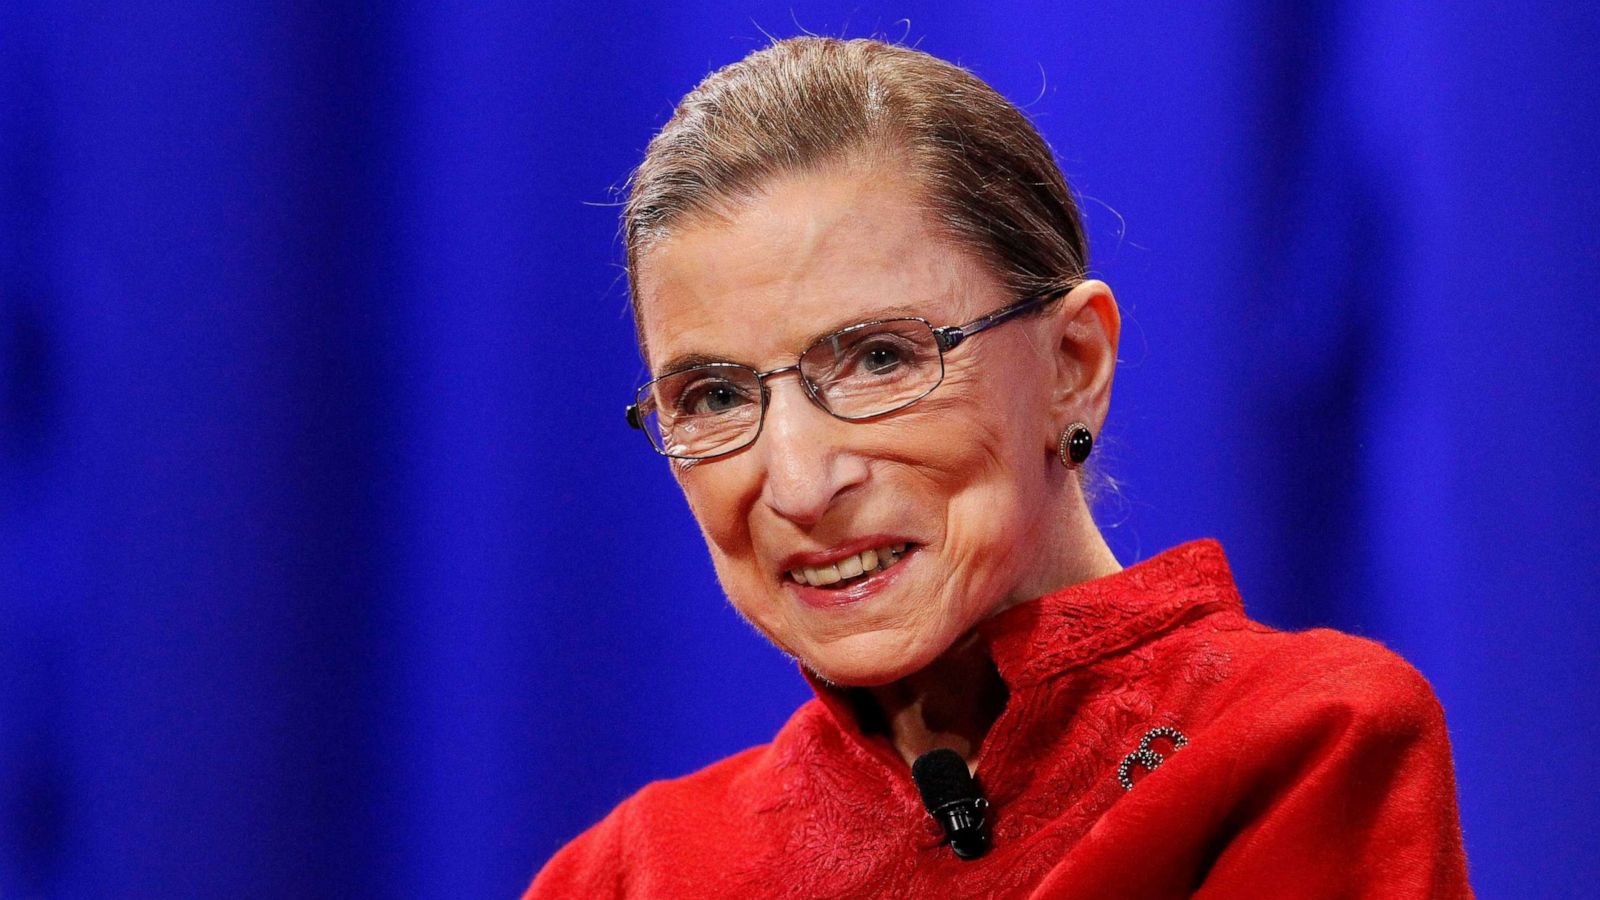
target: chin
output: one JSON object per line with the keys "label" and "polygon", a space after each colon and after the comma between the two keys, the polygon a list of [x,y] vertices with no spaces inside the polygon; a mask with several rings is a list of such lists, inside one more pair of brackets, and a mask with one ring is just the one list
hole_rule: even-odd
{"label": "chin", "polygon": [[801,662],[814,674],[828,683],[842,687],[877,687],[893,683],[918,672],[933,662],[946,647],[926,648],[906,645],[904,640],[895,640],[880,632],[849,637],[833,643],[824,649],[801,657]]}

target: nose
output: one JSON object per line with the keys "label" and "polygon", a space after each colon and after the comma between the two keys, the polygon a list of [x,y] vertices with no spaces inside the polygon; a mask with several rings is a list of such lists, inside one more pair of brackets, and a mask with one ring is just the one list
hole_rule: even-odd
{"label": "nose", "polygon": [[758,445],[764,456],[766,469],[761,501],[782,517],[806,528],[819,523],[841,496],[867,479],[866,459],[850,451],[843,439],[853,424],[835,418],[814,403],[797,376],[769,382],[770,393],[762,433]]}

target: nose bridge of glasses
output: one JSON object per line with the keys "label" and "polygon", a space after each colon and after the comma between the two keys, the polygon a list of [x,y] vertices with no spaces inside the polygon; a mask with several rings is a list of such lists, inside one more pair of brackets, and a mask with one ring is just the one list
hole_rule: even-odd
{"label": "nose bridge of glasses", "polygon": [[817,393],[817,386],[807,377],[799,362],[763,372],[757,372],[756,377],[761,389],[764,410],[771,405],[771,390],[768,384],[768,380],[776,376],[794,373],[803,390],[806,397],[814,404],[826,411],[827,407]]}

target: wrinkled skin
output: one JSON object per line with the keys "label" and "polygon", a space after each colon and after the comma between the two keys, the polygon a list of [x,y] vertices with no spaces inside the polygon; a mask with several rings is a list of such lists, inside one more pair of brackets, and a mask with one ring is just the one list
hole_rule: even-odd
{"label": "wrinkled skin", "polygon": [[[1091,521],[1076,476],[1058,464],[1055,444],[1067,422],[1084,421],[1098,435],[1108,402],[1118,325],[1115,303],[1104,283],[1083,283],[1043,316],[1024,318],[983,333],[946,355],[946,379],[933,393],[902,411],[862,424],[835,419],[810,401],[794,373],[774,377],[763,433],[753,445],[727,457],[671,466],[708,543],[720,582],[736,609],[772,642],[832,683],[870,687],[890,684],[927,669],[979,621],[1010,605],[1118,567]],[[981,260],[940,236],[925,216],[909,181],[862,164],[784,177],[717,217],[690,221],[644,254],[636,279],[645,347],[654,372],[681,354],[704,353],[764,370],[792,365],[798,352],[824,331],[875,318],[912,313],[939,325],[964,323],[1017,300]],[[859,601],[822,609],[799,601],[781,563],[793,553],[823,550],[876,533],[896,536],[916,546],[886,589]]]}

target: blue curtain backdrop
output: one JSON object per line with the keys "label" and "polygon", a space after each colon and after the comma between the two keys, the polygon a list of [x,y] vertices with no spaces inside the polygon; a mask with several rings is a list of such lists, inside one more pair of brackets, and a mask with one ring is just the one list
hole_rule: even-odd
{"label": "blue curtain backdrop", "polygon": [[1085,201],[1097,272],[1116,287],[1128,322],[1104,457],[1124,488],[1099,514],[1125,563],[1201,535],[1224,540],[1254,616],[1284,628],[1330,625],[1387,642],[1431,678],[1451,721],[1472,877],[1483,896],[1579,896],[1600,880],[1592,833],[1600,637],[1600,348],[1600,6],[1580,2],[1523,4],[1234,0],[1213,4],[835,2],[811,3],[165,4],[16,0],[0,5],[0,894],[9,897],[349,896],[462,898],[514,895],[552,851],[648,780],[680,774],[769,736],[808,689],[727,607],[669,472],[622,423],[621,407],[640,374],[619,276],[614,193],[677,97],[707,71],[762,45],[766,33],[886,34],[968,65],[1032,113]]}

